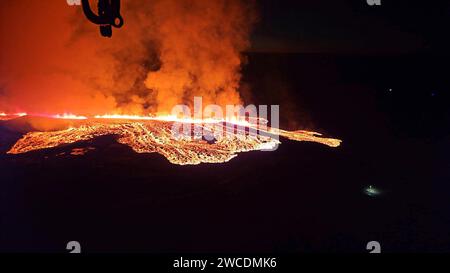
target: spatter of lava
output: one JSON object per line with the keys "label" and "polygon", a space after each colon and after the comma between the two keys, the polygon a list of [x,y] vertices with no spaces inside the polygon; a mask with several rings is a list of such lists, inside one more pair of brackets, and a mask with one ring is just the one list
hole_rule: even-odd
{"label": "spatter of lava", "polygon": [[[299,131],[292,132],[268,127],[263,133],[252,134],[236,130],[232,134],[228,133],[222,137],[216,138],[212,141],[208,141],[203,138],[183,137],[175,136],[172,132],[174,122],[162,120],[91,120],[80,122],[77,126],[62,130],[46,132],[31,132],[25,135],[9,150],[7,154],[20,154],[32,151],[56,147],[61,145],[90,140],[99,136],[112,135],[118,135],[118,142],[129,146],[138,153],[158,153],[164,156],[173,164],[186,165],[194,165],[202,163],[221,163],[226,162],[237,156],[238,153],[252,151],[273,149],[280,143],[276,136],[283,136],[292,140],[316,142],[332,147],[340,146],[341,141],[337,139],[323,138],[317,132]],[[228,124],[220,122],[214,124],[210,123],[195,124],[202,128],[204,132],[213,132],[213,126],[223,126],[225,132]]]}

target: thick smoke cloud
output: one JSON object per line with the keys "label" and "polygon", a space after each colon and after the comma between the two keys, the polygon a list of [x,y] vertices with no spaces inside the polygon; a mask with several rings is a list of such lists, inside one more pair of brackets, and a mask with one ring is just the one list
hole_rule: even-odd
{"label": "thick smoke cloud", "polygon": [[122,13],[127,23],[121,30],[115,30],[112,39],[101,38],[97,28],[85,19],[80,7],[72,7],[62,0],[3,0],[0,5],[0,111],[38,113],[62,113],[67,112],[86,115],[110,113],[142,114],[168,112],[175,104],[192,102],[194,96],[202,96],[207,103],[223,104],[241,102],[238,91],[242,61],[241,52],[249,47],[248,33],[255,18],[249,1],[229,0],[122,0]]}

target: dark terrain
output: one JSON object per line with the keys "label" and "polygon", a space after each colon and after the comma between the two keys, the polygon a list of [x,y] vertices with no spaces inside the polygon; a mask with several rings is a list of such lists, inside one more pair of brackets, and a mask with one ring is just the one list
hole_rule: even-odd
{"label": "dark terrain", "polygon": [[[367,241],[380,241],[384,252],[435,252],[450,251],[450,221],[449,128],[450,120],[448,99],[449,95],[448,59],[424,55],[396,57],[359,57],[277,54],[249,54],[249,65],[244,69],[243,94],[246,101],[261,104],[280,104],[283,128],[314,130],[343,140],[342,146],[335,149],[312,143],[300,143],[284,140],[278,151],[244,153],[226,164],[205,164],[197,166],[179,166],[170,164],[164,157],[157,154],[136,154],[129,147],[116,143],[112,135],[87,142],[13,156],[4,153],[23,134],[16,128],[8,127],[8,122],[0,122],[0,221],[0,251],[27,252],[65,252],[66,243],[75,239],[81,243],[84,252],[236,252],[294,253],[305,252],[365,252]],[[96,148],[83,156],[70,155],[71,149],[88,146]],[[365,196],[364,188],[372,184],[383,191],[376,197]]]}

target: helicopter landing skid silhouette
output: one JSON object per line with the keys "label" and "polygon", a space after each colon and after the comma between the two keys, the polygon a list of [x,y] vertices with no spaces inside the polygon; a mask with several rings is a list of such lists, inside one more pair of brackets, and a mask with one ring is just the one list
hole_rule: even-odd
{"label": "helicopter landing skid silhouette", "polygon": [[123,26],[124,22],[123,18],[120,13],[120,0],[98,0],[98,14],[95,14],[92,10],[90,6],[89,0],[82,0],[83,11],[88,20],[97,25],[99,25],[101,35],[105,37],[112,37],[112,27],[119,28]]}

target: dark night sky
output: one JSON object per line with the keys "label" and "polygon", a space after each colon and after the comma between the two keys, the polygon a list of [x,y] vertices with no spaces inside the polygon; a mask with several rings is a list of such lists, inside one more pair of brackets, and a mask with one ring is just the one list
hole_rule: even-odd
{"label": "dark night sky", "polygon": [[258,0],[260,19],[253,35],[253,51],[316,53],[355,54],[375,55],[384,54],[401,54],[417,52],[431,52],[439,54],[447,54],[447,49],[449,45],[450,9],[450,1],[418,1],[396,0],[382,0],[382,6],[369,6],[365,0],[299,0],[295,1],[281,0]]}

